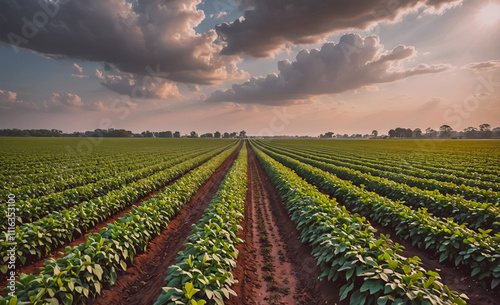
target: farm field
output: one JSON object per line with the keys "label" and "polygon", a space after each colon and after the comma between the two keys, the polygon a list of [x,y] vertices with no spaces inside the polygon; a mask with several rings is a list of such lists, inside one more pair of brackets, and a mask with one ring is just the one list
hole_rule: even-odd
{"label": "farm field", "polygon": [[[496,140],[351,140],[287,139],[99,139],[94,143],[75,138],[43,139],[1,138],[0,143],[0,182],[2,195],[0,252],[3,259],[0,270],[1,304],[356,304],[500,304],[500,142]],[[8,276],[12,270],[17,276],[14,289]],[[7,205],[8,198],[15,198],[14,207]],[[8,218],[15,214],[15,230]]]}

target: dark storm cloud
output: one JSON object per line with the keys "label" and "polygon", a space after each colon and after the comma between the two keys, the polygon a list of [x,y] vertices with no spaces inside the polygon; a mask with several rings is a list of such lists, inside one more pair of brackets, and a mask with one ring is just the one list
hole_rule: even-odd
{"label": "dark storm cloud", "polygon": [[222,54],[244,54],[255,57],[268,57],[288,44],[310,44],[317,43],[325,36],[331,33],[353,29],[366,29],[382,21],[397,21],[401,16],[422,7],[429,13],[437,13],[449,7],[460,4],[463,0],[362,0],[358,1],[308,0],[240,0],[239,4],[250,8],[245,11],[244,17],[236,20],[230,24],[226,23],[219,25],[216,29],[220,37],[227,42],[227,46],[223,49]]}
{"label": "dark storm cloud", "polygon": [[210,102],[223,102],[254,103],[274,105],[282,105],[306,100],[315,95],[334,94],[382,83],[388,83],[398,81],[416,75],[441,72],[449,69],[450,65],[431,65],[421,64],[409,69],[405,69],[401,67],[402,62],[414,56],[416,52],[414,48],[400,45],[391,50],[385,50],[384,46],[380,44],[378,36],[370,36],[364,39],[356,34],[345,34],[340,40],[339,44],[330,42],[323,45],[321,49],[301,50],[293,63],[285,59],[278,62],[279,75],[274,73],[270,74],[265,77],[255,77],[242,84],[235,84],[231,89],[223,91],[217,90],[205,101]]}
{"label": "dark storm cloud", "polygon": [[221,47],[213,42],[218,38],[214,29],[198,35],[194,29],[205,17],[203,11],[195,8],[202,0],[145,0],[129,2],[122,0],[102,0],[98,1],[70,0],[49,1],[17,0],[17,2],[9,1],[0,1],[0,41],[13,45],[15,49],[24,48],[43,54],[48,57],[61,58],[68,57],[112,64],[122,71],[144,75],[151,74],[156,77],[166,77],[176,81],[201,84],[213,84],[240,77],[244,75],[236,66],[238,58],[233,56],[220,56]]}

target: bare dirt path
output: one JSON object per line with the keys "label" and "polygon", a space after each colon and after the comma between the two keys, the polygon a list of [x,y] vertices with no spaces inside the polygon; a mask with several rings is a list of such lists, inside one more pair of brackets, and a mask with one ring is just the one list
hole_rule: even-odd
{"label": "bare dirt path", "polygon": [[192,230],[192,226],[200,219],[209,203],[216,193],[225,175],[231,166],[239,151],[239,147],[216,171],[210,178],[197,192],[191,200],[168,225],[167,229],[163,230],[161,234],[153,239],[148,245],[146,252],[134,258],[133,265],[127,269],[125,273],[119,276],[115,285],[104,290],[101,297],[97,298],[93,304],[99,304],[103,305],[114,304],[125,304],[129,305],[138,304],[153,304],[161,293],[168,267],[174,264],[178,252],[182,249],[185,242]]}
{"label": "bare dirt path", "polygon": [[229,299],[226,303],[231,305],[252,304],[258,305],[269,304],[339,304],[338,297],[338,287],[331,283],[317,280],[320,272],[311,254],[311,249],[299,241],[300,234],[289,217],[283,204],[277,192],[253,152],[249,148],[249,187],[245,211],[245,219],[242,224],[244,229],[240,232],[240,237],[246,241],[238,246],[239,254],[234,275],[239,282],[234,288],[238,295]]}

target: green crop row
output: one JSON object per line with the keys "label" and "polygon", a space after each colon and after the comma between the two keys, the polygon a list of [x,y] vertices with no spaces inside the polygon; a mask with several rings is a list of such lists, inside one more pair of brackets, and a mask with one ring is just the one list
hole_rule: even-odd
{"label": "green crop row", "polygon": [[[18,200],[16,212],[17,225],[21,225],[35,221],[55,211],[60,211],[71,207],[84,201],[87,201],[99,196],[103,196],[111,191],[122,187],[127,184],[143,179],[156,173],[165,170],[174,165],[209,151],[205,150],[189,154],[179,154],[179,156],[171,156],[167,161],[147,167],[138,169],[138,170],[125,173],[119,176],[109,176],[110,178],[100,180],[98,182],[66,190],[62,192],[35,199]],[[7,209],[0,209],[0,231],[5,231],[7,228]]]}
{"label": "green crop row", "polygon": [[285,149],[280,146],[280,151],[286,150],[287,151],[303,157],[306,156],[314,160],[328,163],[343,167],[347,167],[354,170],[374,176],[382,177],[395,182],[424,189],[439,190],[440,193],[445,194],[458,194],[468,200],[474,200],[483,203],[500,203],[500,193],[492,190],[487,190],[476,187],[472,187],[463,185],[459,186],[450,182],[444,182],[433,179],[423,178],[397,173],[395,173],[398,169],[394,167],[389,170],[380,170],[363,165],[356,165],[350,162],[339,161],[330,157],[326,158],[320,156],[316,153],[308,151],[309,152],[301,152],[296,149]]}
{"label": "green crop row", "polygon": [[356,214],[352,214],[302,179],[291,170],[256,149],[257,156],[283,199],[292,219],[301,233],[302,242],[306,242],[312,246],[312,251],[322,271],[321,277],[341,284],[340,295],[341,300],[348,299],[350,305],[377,304],[465,304],[464,295],[460,296],[455,292],[450,291],[446,285],[442,284],[438,273],[421,268],[419,257],[407,258],[401,256],[402,248],[385,237],[378,239],[374,237],[374,230],[364,218]]}
{"label": "green crop row", "polygon": [[450,219],[443,221],[427,213],[425,209],[413,210],[400,203],[353,185],[350,181],[341,180],[337,176],[289,157],[263,149],[267,154],[273,158],[296,171],[299,175],[327,192],[339,200],[352,211],[366,215],[383,226],[390,226],[400,238],[407,240],[411,240],[412,244],[424,249],[428,249],[434,251],[440,262],[447,260],[471,271],[471,277],[477,278],[482,285],[494,290],[500,282],[500,236],[493,238],[488,235],[488,230],[477,233],[455,223]]}
{"label": "green crop row", "polygon": [[[497,145],[496,141],[462,141],[456,142],[433,140],[378,140],[367,142],[360,142],[345,140],[303,140],[297,141],[279,140],[272,143],[296,147],[307,147],[317,152],[324,152],[335,156],[354,157],[359,160],[375,162],[381,164],[397,162],[398,167],[409,169],[420,169],[427,170],[433,173],[442,173],[464,178],[482,181],[488,181],[500,183],[500,178],[498,174],[498,163],[499,158]],[[496,167],[496,170],[486,169]]]}
{"label": "green crop row", "polygon": [[[151,192],[160,188],[169,182],[179,177],[190,169],[201,164],[214,156],[218,152],[209,152],[183,162],[166,170],[132,183],[118,190],[112,191],[106,195],[80,204],[68,210],[57,211],[39,220],[25,226],[21,226],[11,241],[7,232],[3,234],[0,243],[0,256],[5,260],[8,256],[9,242],[17,242],[18,246],[17,251],[22,266],[26,265],[48,253],[52,250],[74,239],[74,237],[85,233],[88,229],[132,204]],[[3,274],[8,270],[3,261],[0,269]]]}
{"label": "green crop row", "polygon": [[[228,145],[230,141],[208,141],[201,138],[196,144],[188,139],[161,139],[149,141],[145,139],[104,139],[89,151],[75,151],[70,147],[78,147],[78,143],[85,142],[85,139],[60,139],[54,143],[58,145],[36,149],[36,139],[27,139],[26,143],[6,144],[0,152],[0,163],[4,165],[0,169],[0,195],[6,196],[11,193],[15,194],[17,199],[34,199],[98,181],[104,178],[123,175],[124,173],[166,161],[172,157],[178,156],[180,152],[191,153],[197,150],[215,149],[215,148]],[[142,143],[137,146],[133,145],[130,141]],[[119,147],[124,144],[128,146]],[[8,153],[10,148],[12,154]]]}
{"label": "green crop row", "polygon": [[230,270],[235,267],[238,254],[236,244],[241,242],[237,235],[240,228],[239,223],[244,217],[244,209],[247,187],[247,150],[243,147],[235,163],[227,174],[216,195],[211,201],[209,206],[205,211],[200,221],[194,226],[191,234],[188,238],[184,250],[178,253],[176,264],[169,267],[169,273],[165,280],[167,284],[154,305],[169,304],[187,304],[198,305],[211,304],[224,305],[224,299],[235,293],[231,288],[235,281]]}
{"label": "green crop row", "polygon": [[[161,159],[167,160],[167,156],[156,156],[156,160],[150,156],[145,157],[139,155],[134,158],[133,164],[127,156],[116,159],[108,157],[106,160],[101,161],[89,160],[76,168],[71,168],[59,169],[51,164],[44,165],[45,173],[40,169],[29,174],[15,173],[11,175],[4,175],[0,174],[0,183],[3,183],[3,192],[12,193],[18,197],[22,197],[28,199],[33,199],[80,186],[95,182],[107,177],[118,175],[124,172],[151,165]],[[6,164],[7,169],[14,164]]]}
{"label": "green crop row", "polygon": [[[324,158],[337,165],[353,168],[365,173],[370,173],[377,176],[386,177],[395,181],[422,188],[438,188],[441,192],[445,192],[451,194],[457,193],[462,194],[465,198],[482,202],[488,201],[495,202],[499,201],[498,191],[500,191],[500,183],[473,179],[461,178],[454,175],[441,173],[435,170],[433,171],[410,168],[404,169],[397,160],[372,161],[365,159],[360,159],[354,155],[344,156],[324,152],[305,147],[281,145],[274,145],[272,146],[281,149],[285,149],[311,156]],[[490,189],[492,190],[483,194],[480,189],[486,190]]]}
{"label": "green crop row", "polygon": [[[32,304],[86,304],[87,300],[97,297],[107,285],[112,285],[116,282],[119,270],[125,270],[133,261],[134,256],[145,251],[149,241],[167,227],[170,220],[194,195],[202,184],[206,182],[215,171],[234,151],[236,147],[223,152],[181,178],[175,183],[150,199],[133,208],[132,211],[95,235],[89,236],[86,242],[71,249],[67,249],[68,255],[58,260],[48,259],[38,275],[20,275],[20,280],[16,284],[16,296],[18,304],[24,304],[28,302]],[[7,304],[12,301],[8,298],[0,300],[0,305]]]}
{"label": "green crop row", "polygon": [[[289,157],[325,170],[334,174],[341,179],[348,180],[357,185],[363,185],[366,189],[396,200],[404,200],[405,203],[415,208],[425,208],[437,216],[442,217],[453,217],[455,222],[460,224],[467,223],[467,226],[473,229],[483,228],[484,229],[493,229],[495,233],[500,231],[500,209],[497,204],[487,203],[480,203],[473,201],[469,201],[460,196],[443,195],[437,190],[432,191],[420,189],[416,187],[411,187],[405,184],[392,181],[385,178],[375,177],[370,174],[361,172],[350,168],[338,166],[322,161],[318,161],[313,157],[303,157],[295,153],[286,152],[281,149],[280,153]],[[268,148],[274,151],[278,153],[278,149],[272,148]]]}

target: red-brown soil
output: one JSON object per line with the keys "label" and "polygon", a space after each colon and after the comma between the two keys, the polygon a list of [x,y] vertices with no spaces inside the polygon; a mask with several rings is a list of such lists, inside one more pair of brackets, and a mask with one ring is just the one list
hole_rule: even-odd
{"label": "red-brown soil", "polygon": [[[371,221],[372,226],[378,231],[377,234],[390,235],[392,241],[404,246],[405,249],[402,255],[406,257],[411,257],[418,256],[422,261],[422,266],[427,270],[433,270],[438,272],[442,279],[442,283],[448,286],[450,290],[465,294],[469,297],[468,304],[481,305],[500,305],[500,296],[496,296],[492,291],[487,290],[480,286],[480,284],[473,280],[467,275],[457,268],[444,262],[440,263],[433,252],[417,248],[411,244],[411,241],[407,241],[397,237],[394,231],[387,227],[383,227],[376,222],[372,221],[369,215],[362,215]],[[318,187],[319,190],[328,195],[328,193]],[[338,204],[342,204],[342,200],[337,200]]]}
{"label": "red-brown soil", "polygon": [[380,233],[385,235],[389,234],[393,241],[405,247],[405,249],[402,255],[408,257],[418,256],[422,261],[422,266],[427,270],[436,270],[440,275],[443,283],[448,286],[451,290],[466,294],[469,298],[468,304],[481,305],[500,305],[500,296],[496,296],[494,293],[483,288],[475,281],[468,276],[463,274],[458,268],[445,263],[441,263],[434,257],[434,253],[430,251],[420,249],[412,245],[411,242],[404,240],[396,236],[393,231],[388,228],[385,228],[373,222],[372,225]]}
{"label": "red-brown soil", "polygon": [[[24,273],[25,274],[38,274],[40,268],[42,268],[46,259],[51,258],[56,260],[65,256],[66,256],[65,249],[68,246],[72,248],[86,241],[88,236],[98,232],[103,228],[107,227],[107,225],[116,221],[132,210],[134,206],[139,206],[141,203],[150,199],[155,195],[161,192],[166,188],[173,184],[182,177],[188,174],[201,165],[199,165],[190,169],[190,170],[169,182],[164,186],[157,190],[152,192],[135,203],[126,207],[121,211],[111,216],[90,229],[85,233],[77,237],[72,241],[60,246],[41,258],[23,267],[17,266],[16,270],[18,274]],[[0,278],[0,296],[3,292],[3,289],[6,285],[5,277],[3,274]]]}
{"label": "red-brown soil", "polygon": [[178,252],[182,249],[185,242],[192,230],[192,225],[198,221],[216,193],[225,175],[231,166],[239,151],[238,148],[216,171],[210,178],[197,192],[191,200],[168,225],[167,229],[163,230],[160,235],[154,238],[148,245],[146,252],[135,257],[132,266],[128,268],[124,274],[120,275],[115,285],[103,290],[102,296],[95,300],[94,304],[125,304],[129,305],[138,304],[153,304],[161,293],[162,288],[165,284],[164,279],[167,275],[168,267],[174,264]]}
{"label": "red-brown soil", "polygon": [[[46,259],[51,258],[56,260],[67,255],[64,249],[68,246],[72,248],[87,241],[88,236],[98,232],[103,228],[107,227],[107,225],[112,223],[123,217],[132,210],[134,206],[139,206],[141,203],[150,199],[154,196],[173,184],[182,177],[188,174],[193,170],[202,165],[199,165],[192,168],[185,173],[174,179],[161,188],[149,194],[130,206],[126,207],[121,211],[111,216],[90,229],[85,233],[74,240],[70,242],[60,246],[41,258],[25,266],[16,268],[18,274],[24,273],[25,274],[38,274],[40,268],[42,268]],[[5,289],[7,283],[3,274],[0,283],[0,295],[5,295],[4,287]]]}
{"label": "red-brown soil", "polygon": [[240,233],[240,237],[246,241],[238,246],[239,253],[236,269],[232,272],[239,282],[233,288],[239,296],[233,296],[225,303],[231,305],[254,304],[344,304],[338,301],[339,290],[333,283],[316,280],[321,273],[311,253],[311,248],[301,243],[299,231],[289,217],[280,197],[251,149],[249,149],[249,171],[248,175],[249,185],[245,210],[245,219],[242,223],[243,229]]}

